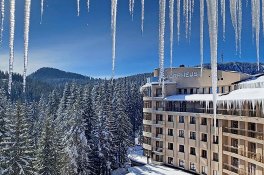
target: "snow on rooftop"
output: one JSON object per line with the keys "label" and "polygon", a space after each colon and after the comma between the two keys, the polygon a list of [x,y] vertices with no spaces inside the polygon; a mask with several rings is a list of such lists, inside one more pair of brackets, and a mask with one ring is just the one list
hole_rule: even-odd
{"label": "snow on rooftop", "polygon": [[[224,95],[218,94],[218,101],[243,101],[260,100],[264,100],[264,88],[250,88],[248,89],[241,89],[235,90],[229,93]],[[170,101],[212,101],[213,97],[213,95],[211,94],[187,94],[185,95],[176,95],[167,97],[163,100]]]}
{"label": "snow on rooftop", "polygon": [[264,75],[256,78],[255,78],[245,81],[242,82],[238,84],[239,88],[264,88]]}
{"label": "snow on rooftop", "polygon": [[165,166],[145,165],[146,166],[136,167],[132,167],[128,169],[129,173],[125,175],[192,175],[189,173],[185,172],[181,170],[170,168]]}

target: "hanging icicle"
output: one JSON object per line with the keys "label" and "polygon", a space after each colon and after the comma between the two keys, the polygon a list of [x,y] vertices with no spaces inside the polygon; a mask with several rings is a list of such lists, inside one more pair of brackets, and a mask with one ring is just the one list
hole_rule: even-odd
{"label": "hanging icicle", "polygon": [[90,0],[87,0],[87,10],[89,13],[90,9]]}
{"label": "hanging icicle", "polygon": [[116,26],[117,10],[117,2],[118,4],[117,0],[111,0],[111,22],[112,38],[112,79],[114,78],[115,72],[115,67],[116,51]]}
{"label": "hanging icicle", "polygon": [[9,78],[8,89],[8,93],[11,94],[12,82],[13,67],[14,59],[14,42],[15,26],[15,2],[16,4],[15,0],[10,0],[10,34],[9,47],[10,51],[9,66]]}
{"label": "hanging icicle", "polygon": [[77,0],[77,16],[80,16],[80,0]]}
{"label": "hanging icicle", "polygon": [[165,26],[166,4],[166,0],[159,0],[159,10],[160,8],[159,23],[160,28],[159,31],[159,50],[160,68],[160,72],[159,79],[161,84],[162,81],[162,92],[164,98],[165,92],[165,85],[164,78],[165,80],[164,73],[164,44]]}
{"label": "hanging icicle", "polygon": [[134,10],[134,1],[136,0],[129,0],[129,7],[130,15],[132,16],[132,20],[133,20]]}
{"label": "hanging icicle", "polygon": [[252,23],[253,37],[255,34],[256,50],[257,58],[257,62],[258,72],[260,69],[260,65],[259,61],[260,63],[259,56],[259,43],[260,27],[260,0],[252,0],[251,2],[252,18]]}
{"label": "hanging icicle", "polygon": [[180,25],[181,21],[180,23],[181,17],[180,19],[181,13],[181,0],[177,0],[177,35],[178,43],[179,45],[180,35]]}
{"label": "hanging icicle", "polygon": [[217,55],[218,35],[218,10],[217,12],[218,6],[217,1],[207,0],[207,11],[208,17],[210,45],[211,61],[211,71],[212,83],[213,101],[214,119],[215,133],[216,131],[216,119],[217,113],[216,115],[217,105],[217,79],[218,81],[217,72]]}
{"label": "hanging icicle", "polygon": [[25,94],[26,86],[26,79],[27,73],[28,57],[28,53],[29,39],[29,35],[30,19],[31,4],[31,0],[25,0],[25,11],[24,28],[24,64],[23,81],[23,91]]}
{"label": "hanging icicle", "polygon": [[143,35],[144,29],[144,15],[145,11],[144,13],[145,9],[144,11],[145,6],[144,8],[145,4],[144,6],[144,0],[141,0],[141,32]]}
{"label": "hanging icicle", "polygon": [[223,35],[223,41],[225,41],[225,37],[226,23],[226,0],[221,0],[221,11],[222,21]]}
{"label": "hanging icicle", "polygon": [[171,75],[172,73],[173,57],[173,51],[174,35],[174,0],[170,0],[169,8],[170,12],[169,11],[170,21],[170,61]]}
{"label": "hanging icicle", "polygon": [[188,35],[189,25],[189,12],[188,14],[189,10],[189,0],[184,0],[183,3],[183,14],[185,18],[185,35],[186,39],[188,39]]}
{"label": "hanging icicle", "polygon": [[42,24],[43,17],[44,9],[44,0],[41,0],[41,19],[40,24]]}
{"label": "hanging icicle", "polygon": [[2,45],[3,38],[4,24],[5,10],[5,0],[1,0],[1,22],[0,26],[1,24],[0,38],[0,45]]}
{"label": "hanging icicle", "polygon": [[200,63],[201,71],[200,75],[202,78],[203,68],[204,52],[204,42],[203,44],[204,40],[204,0],[200,0]]}

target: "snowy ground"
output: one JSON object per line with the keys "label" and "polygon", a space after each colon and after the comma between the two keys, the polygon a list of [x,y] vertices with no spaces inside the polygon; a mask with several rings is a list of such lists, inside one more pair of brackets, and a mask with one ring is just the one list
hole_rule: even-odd
{"label": "snowy ground", "polygon": [[189,173],[187,173],[180,170],[174,169],[168,167],[162,166],[148,165],[144,165],[146,166],[136,167],[132,167],[127,170],[130,172],[125,175],[192,175]]}
{"label": "snowy ground", "polygon": [[[183,172],[183,171],[171,168],[165,166],[161,166],[150,164],[151,165],[139,166],[129,167],[128,169],[124,168],[119,168],[121,169],[116,170],[111,174],[113,175],[190,175],[190,173]],[[129,154],[129,158],[134,161],[144,164],[147,164],[147,159],[144,155],[143,157],[143,150],[141,146],[137,146],[129,148],[128,152]]]}

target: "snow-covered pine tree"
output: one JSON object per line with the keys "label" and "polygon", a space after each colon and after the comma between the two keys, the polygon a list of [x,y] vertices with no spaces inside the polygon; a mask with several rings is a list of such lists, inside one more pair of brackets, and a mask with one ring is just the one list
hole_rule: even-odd
{"label": "snow-covered pine tree", "polygon": [[4,141],[9,137],[8,124],[10,124],[8,115],[8,111],[10,110],[9,104],[10,105],[9,101],[7,99],[5,92],[3,88],[0,88],[0,124],[0,174],[4,174],[5,164],[6,156],[3,151],[4,151],[6,143],[5,145]]}
{"label": "snow-covered pine tree", "polygon": [[116,84],[114,91],[114,97],[113,101],[114,107],[114,115],[116,119],[117,125],[117,135],[118,145],[117,160],[119,164],[119,166],[123,165],[127,160],[127,151],[128,147],[132,145],[131,141],[132,131],[132,126],[130,122],[129,116],[125,113],[126,109],[125,103],[126,105],[125,90],[124,83],[120,82]]}
{"label": "snow-covered pine tree", "polygon": [[9,116],[8,116],[10,119],[10,123],[8,124],[9,128],[8,128],[10,133],[9,137],[6,137],[2,143],[3,147],[4,145],[3,155],[6,156],[4,167],[4,173],[2,174],[13,175],[27,175],[34,174],[33,163],[34,158],[33,155],[34,152],[33,147],[31,144],[31,139],[29,136],[29,127],[30,129],[26,115],[25,105],[18,102],[15,106],[14,109],[15,109],[13,113]]}

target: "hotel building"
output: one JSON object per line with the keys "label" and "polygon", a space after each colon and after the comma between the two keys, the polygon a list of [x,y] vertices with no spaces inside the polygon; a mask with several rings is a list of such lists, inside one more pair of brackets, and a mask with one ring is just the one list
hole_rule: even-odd
{"label": "hotel building", "polygon": [[264,175],[264,116],[263,112],[264,94],[264,76],[260,75],[253,76],[237,72],[229,71],[218,71],[218,97],[217,120],[216,126],[214,126],[212,103],[211,70],[204,69],[201,76],[200,68],[192,68],[178,67],[180,68],[165,69],[165,93],[163,97],[162,92],[162,87],[158,84],[159,69],[154,70],[154,77],[150,78],[147,83],[140,89],[144,96],[143,142],[144,154],[151,157],[152,163],[163,164],[184,169],[198,174],[215,175]]}

